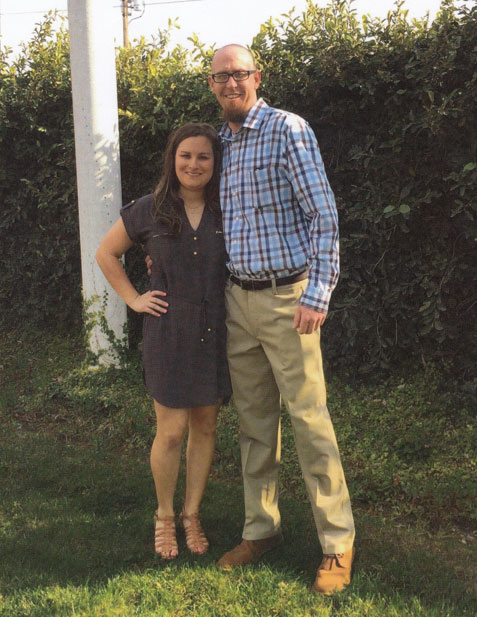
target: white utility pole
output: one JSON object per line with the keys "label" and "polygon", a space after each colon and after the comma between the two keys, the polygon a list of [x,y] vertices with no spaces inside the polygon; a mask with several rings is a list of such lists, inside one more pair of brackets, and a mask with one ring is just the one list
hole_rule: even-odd
{"label": "white utility pole", "polygon": [[129,0],[122,0],[122,7],[123,29],[123,46],[127,48],[129,45],[128,23],[129,11]]}
{"label": "white utility pole", "polygon": [[[104,312],[109,327],[117,338],[122,338],[124,325],[126,321],[126,306],[109,285],[96,262],[95,254],[101,240],[118,217],[122,199],[121,190],[117,96],[114,41],[113,30],[113,3],[102,0],[68,0],[68,7],[75,143],[79,213],[83,292],[88,313],[101,312],[103,296],[107,291],[108,299]],[[110,342],[98,324],[92,331],[89,342],[92,351],[97,354],[101,350],[106,350],[99,361],[103,364],[114,364],[114,358]]]}

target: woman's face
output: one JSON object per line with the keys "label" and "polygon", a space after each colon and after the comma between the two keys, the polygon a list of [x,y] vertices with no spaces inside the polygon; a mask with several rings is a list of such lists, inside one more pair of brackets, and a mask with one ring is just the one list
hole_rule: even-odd
{"label": "woman's face", "polygon": [[209,139],[204,136],[197,136],[184,139],[178,146],[175,155],[175,172],[181,187],[190,191],[202,192],[212,177],[214,168],[214,157],[212,145]]}

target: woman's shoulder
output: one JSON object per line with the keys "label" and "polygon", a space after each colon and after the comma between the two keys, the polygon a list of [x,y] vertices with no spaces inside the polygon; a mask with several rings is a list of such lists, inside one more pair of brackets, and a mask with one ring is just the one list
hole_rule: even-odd
{"label": "woman's shoulder", "polygon": [[120,213],[123,219],[127,218],[135,221],[141,225],[152,225],[153,220],[154,198],[153,194],[148,194],[132,201],[122,207]]}
{"label": "woman's shoulder", "polygon": [[132,200],[121,208],[121,212],[131,209],[148,212],[152,215],[151,211],[154,204],[154,197],[152,193],[141,197],[137,199]]}
{"label": "woman's shoulder", "polygon": [[128,234],[133,241],[144,242],[150,236],[153,225],[153,215],[152,211],[154,203],[153,195],[150,194],[131,201],[121,208],[120,214]]}

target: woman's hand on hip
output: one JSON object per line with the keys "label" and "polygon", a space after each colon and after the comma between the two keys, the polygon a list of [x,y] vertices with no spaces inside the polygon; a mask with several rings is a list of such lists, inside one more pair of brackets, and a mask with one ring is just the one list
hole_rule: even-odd
{"label": "woman's hand on hip", "polygon": [[167,312],[168,303],[162,298],[167,295],[164,291],[155,290],[153,291],[149,291],[141,295],[139,295],[129,304],[130,308],[139,313],[148,313],[158,317]]}

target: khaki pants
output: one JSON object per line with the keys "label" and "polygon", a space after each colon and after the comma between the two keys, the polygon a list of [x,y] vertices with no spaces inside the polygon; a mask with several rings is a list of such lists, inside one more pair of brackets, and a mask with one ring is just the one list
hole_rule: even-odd
{"label": "khaki pants", "polygon": [[333,428],[326,404],[326,394],[322,366],[319,330],[310,335],[300,335],[292,327],[295,310],[308,281],[304,280],[293,284],[257,291],[246,291],[228,281],[226,291],[228,341],[227,348],[234,398],[238,410],[240,425],[240,438],[245,506],[245,522],[243,538],[250,540],[264,539],[277,533],[281,525],[278,507],[278,479],[280,459],[280,395],[291,417],[297,451],[323,553],[341,553],[351,548],[354,538],[354,526],[349,496]]}

